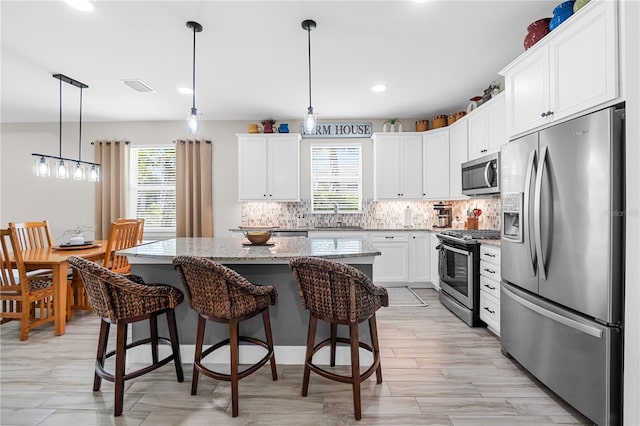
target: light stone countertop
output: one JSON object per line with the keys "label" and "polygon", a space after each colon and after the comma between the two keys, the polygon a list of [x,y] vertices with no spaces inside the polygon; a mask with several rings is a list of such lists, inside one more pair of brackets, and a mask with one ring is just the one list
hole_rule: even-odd
{"label": "light stone countertop", "polygon": [[373,257],[382,253],[365,240],[357,238],[338,238],[274,237],[269,240],[268,245],[259,246],[247,245],[244,239],[236,238],[177,238],[145,244],[117,252],[118,254],[128,256],[130,263],[144,263],[145,258],[155,263],[170,263],[173,258],[182,255],[204,257],[222,263],[245,263],[249,264],[280,263],[286,263],[293,258],[297,257],[306,256],[335,259],[372,258],[369,262],[362,259],[364,263],[373,263]]}

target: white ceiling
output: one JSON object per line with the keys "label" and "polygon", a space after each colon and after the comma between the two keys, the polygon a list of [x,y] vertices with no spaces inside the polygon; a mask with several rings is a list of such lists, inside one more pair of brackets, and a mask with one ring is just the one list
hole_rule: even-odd
{"label": "white ceiling", "polygon": [[[313,106],[320,119],[363,119],[415,117],[428,118],[465,109],[469,98],[480,94],[494,80],[499,79],[497,72],[523,52],[523,41],[528,23],[551,14],[558,1],[376,1],[96,1],[92,13],[79,12],[60,1],[0,1],[1,25],[1,122],[57,122],[59,118],[59,82],[50,76],[59,72],[89,85],[83,92],[83,121],[183,120],[191,108],[191,96],[177,93],[177,86],[191,86],[192,30],[186,27],[186,22],[193,19],[205,27],[197,36],[196,71],[197,107],[204,120],[257,120],[271,116],[277,120],[302,117],[308,104],[307,57],[307,35],[300,25],[305,18],[317,20],[317,28],[311,32]],[[77,121],[79,110],[79,89],[63,83],[63,121]],[[122,79],[141,79],[158,91],[143,95],[122,84]],[[387,92],[373,93],[370,89],[375,82],[387,84]]]}

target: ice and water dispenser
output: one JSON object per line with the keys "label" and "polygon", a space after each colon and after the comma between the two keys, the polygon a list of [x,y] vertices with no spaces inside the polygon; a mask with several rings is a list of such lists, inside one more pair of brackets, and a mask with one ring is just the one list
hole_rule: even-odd
{"label": "ice and water dispenser", "polygon": [[501,195],[502,215],[502,238],[514,242],[523,242],[523,213],[522,209],[523,205],[523,192],[508,192]]}

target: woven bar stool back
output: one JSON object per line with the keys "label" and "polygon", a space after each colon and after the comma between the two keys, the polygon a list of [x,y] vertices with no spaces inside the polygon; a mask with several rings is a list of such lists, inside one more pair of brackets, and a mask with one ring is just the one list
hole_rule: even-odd
{"label": "woven bar stool back", "polygon": [[[375,286],[365,274],[353,267],[334,261],[317,258],[303,257],[291,260],[290,265],[298,284],[298,291],[304,308],[309,309],[310,315],[303,380],[302,395],[307,396],[311,371],[329,379],[352,384],[355,420],[361,420],[360,383],[375,372],[378,384],[382,383],[382,372],[375,314],[378,309],[388,305],[388,295],[386,289]],[[313,363],[313,356],[325,346],[330,346],[331,352],[330,366],[335,368],[336,347],[338,342],[350,345],[351,363],[351,376],[341,375]],[[317,320],[327,321],[331,326],[331,336],[315,345]],[[359,348],[364,348],[373,354],[373,362],[364,372],[360,372]],[[368,320],[371,344],[359,341],[358,324]],[[349,339],[337,337],[337,324],[349,325]]]}

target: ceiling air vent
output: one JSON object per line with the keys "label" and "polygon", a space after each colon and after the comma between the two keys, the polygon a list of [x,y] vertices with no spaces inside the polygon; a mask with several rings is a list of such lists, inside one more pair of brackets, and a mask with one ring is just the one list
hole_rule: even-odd
{"label": "ceiling air vent", "polygon": [[144,82],[141,80],[136,79],[132,80],[122,80],[124,84],[139,92],[144,93],[156,93],[156,90],[154,89]]}

